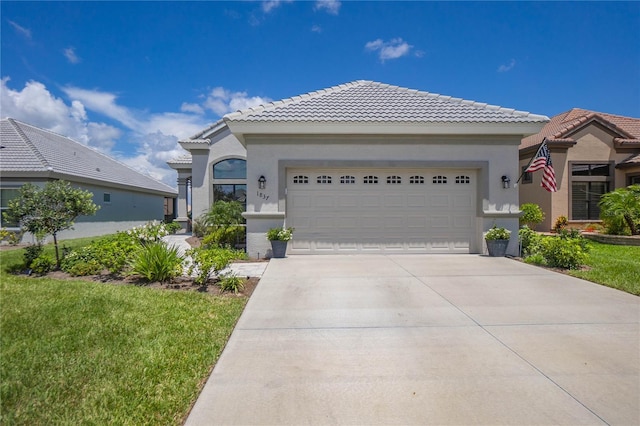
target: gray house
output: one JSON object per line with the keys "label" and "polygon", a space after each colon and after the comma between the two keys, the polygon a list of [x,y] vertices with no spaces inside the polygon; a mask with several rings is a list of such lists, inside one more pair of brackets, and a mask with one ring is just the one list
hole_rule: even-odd
{"label": "gray house", "polygon": [[[8,201],[17,196],[19,187],[28,182],[38,185],[44,185],[47,181],[62,180],[68,181],[75,187],[93,192],[93,200],[100,208],[95,216],[80,217],[76,220],[74,229],[62,232],[60,238],[75,238],[102,235],[132,228],[152,220],[163,220],[167,216],[172,218],[174,203],[177,194],[176,190],[148,176],[142,174],[107,156],[64,136],[9,118],[1,120],[0,145],[0,187],[1,200],[0,205],[3,212],[7,207]],[[15,224],[2,222],[2,227],[10,230],[17,229]]]}
{"label": "gray house", "polygon": [[244,202],[247,225],[247,249],[250,256],[264,255],[270,249],[264,233],[270,228],[283,225],[296,228],[288,252],[294,254],[381,253],[480,253],[484,251],[483,233],[495,224],[513,230],[510,253],[516,254],[519,207],[518,189],[511,184],[519,176],[518,149],[522,137],[539,132],[549,119],[545,116],[369,81],[355,81],[349,83],[228,114],[221,120],[181,144],[190,154],[168,163],[179,172],[178,220],[186,220],[189,184],[191,188],[191,206],[195,218],[217,199],[234,198]]}

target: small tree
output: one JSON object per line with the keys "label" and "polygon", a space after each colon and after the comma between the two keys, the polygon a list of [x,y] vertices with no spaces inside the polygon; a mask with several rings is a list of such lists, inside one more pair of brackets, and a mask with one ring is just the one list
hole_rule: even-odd
{"label": "small tree", "polygon": [[530,229],[534,229],[537,225],[543,222],[545,218],[545,215],[539,205],[532,203],[525,203],[520,206],[520,210],[522,211],[522,215],[519,219],[520,225],[527,225]]}
{"label": "small tree", "polygon": [[77,217],[81,215],[94,215],[99,207],[92,202],[93,193],[72,187],[67,181],[58,180],[47,183],[42,189],[30,183],[23,185],[20,189],[18,197],[10,201],[7,210],[4,214],[5,220],[19,223],[23,231],[32,233],[36,238],[39,244],[48,235],[53,235],[56,257],[56,266],[59,267],[60,261],[57,239],[57,234],[61,231],[72,228]]}
{"label": "small tree", "polygon": [[229,246],[233,246],[242,236],[245,230],[243,224],[244,220],[242,216],[244,210],[241,203],[237,201],[231,201],[217,200],[203,216],[204,223],[206,227],[206,234],[203,240],[204,245]]}
{"label": "small tree", "polygon": [[637,225],[640,220],[640,185],[632,185],[626,188],[620,188],[614,191],[602,195],[599,204],[601,210],[600,215],[603,220],[612,219],[623,220],[630,230],[632,235],[640,234],[640,230]]}

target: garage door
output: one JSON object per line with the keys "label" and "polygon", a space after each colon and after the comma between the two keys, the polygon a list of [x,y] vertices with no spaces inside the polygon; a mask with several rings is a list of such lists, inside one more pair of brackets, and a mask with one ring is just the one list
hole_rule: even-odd
{"label": "garage door", "polygon": [[403,252],[408,253],[468,253],[473,241],[475,230],[476,170],[423,169],[288,169],[287,174],[287,225],[295,228],[294,238],[291,244],[290,253],[294,254]]}

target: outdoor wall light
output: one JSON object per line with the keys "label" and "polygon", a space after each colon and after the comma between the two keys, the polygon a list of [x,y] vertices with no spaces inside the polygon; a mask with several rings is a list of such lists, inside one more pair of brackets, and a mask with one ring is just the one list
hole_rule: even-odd
{"label": "outdoor wall light", "polygon": [[510,187],[510,179],[508,176],[504,175],[501,177],[503,188],[506,189]]}
{"label": "outdoor wall light", "polygon": [[261,175],[258,180],[259,185],[259,189],[265,189],[266,181],[266,177],[265,179],[264,175]]}

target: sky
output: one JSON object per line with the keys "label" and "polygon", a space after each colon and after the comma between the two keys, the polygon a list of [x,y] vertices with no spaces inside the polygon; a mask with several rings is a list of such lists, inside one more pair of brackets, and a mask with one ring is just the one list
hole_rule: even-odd
{"label": "sky", "polygon": [[369,80],[552,116],[575,107],[640,118],[640,2],[466,2],[328,1],[156,2],[18,2],[0,1],[1,52],[0,63],[0,115],[54,131],[107,154],[137,170],[176,188],[177,175],[165,162],[186,153],[177,142],[201,131],[229,112],[358,80]]}

